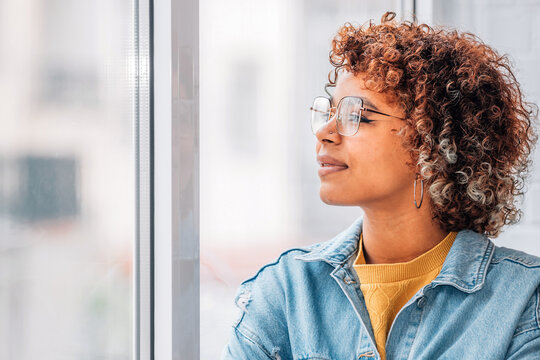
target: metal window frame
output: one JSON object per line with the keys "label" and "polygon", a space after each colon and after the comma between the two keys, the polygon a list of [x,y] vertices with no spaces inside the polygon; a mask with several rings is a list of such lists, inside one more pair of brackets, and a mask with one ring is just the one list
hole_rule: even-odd
{"label": "metal window frame", "polygon": [[135,176],[135,218],[136,222],[133,269],[133,359],[151,359],[153,351],[153,280],[153,182],[152,176],[153,168],[152,153],[153,137],[151,57],[152,51],[151,33],[152,29],[151,18],[151,0],[134,0],[132,4],[134,16],[132,31],[132,52],[128,61],[130,79],[133,91],[134,130]]}
{"label": "metal window frame", "polygon": [[154,239],[154,264],[153,339],[151,359],[200,359],[200,308],[199,241],[199,5],[197,0],[154,0],[152,8],[153,34],[153,54],[152,58],[154,99],[153,103],[154,133],[153,153]]}

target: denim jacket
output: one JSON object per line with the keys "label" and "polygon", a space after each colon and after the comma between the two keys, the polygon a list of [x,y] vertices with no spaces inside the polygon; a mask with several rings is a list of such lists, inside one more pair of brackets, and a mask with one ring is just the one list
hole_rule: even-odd
{"label": "denim jacket", "polygon": [[[463,230],[458,233],[437,277],[421,289],[400,309],[391,326],[386,341],[386,356],[388,360],[403,359],[540,359],[540,258],[517,250],[496,246],[489,238],[470,230]],[[353,268],[363,218],[359,217],[350,227],[330,240],[305,247],[290,249],[282,253],[276,261],[265,265],[252,277],[241,283],[234,298],[239,314],[233,323],[228,343],[222,351],[221,359],[327,360],[380,359],[376,346],[369,316],[356,273]]]}

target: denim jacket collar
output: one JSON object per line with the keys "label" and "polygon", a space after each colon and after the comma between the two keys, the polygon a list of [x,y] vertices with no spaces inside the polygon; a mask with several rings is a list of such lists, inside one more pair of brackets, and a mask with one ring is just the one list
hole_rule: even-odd
{"label": "denim jacket collar", "polygon": [[[471,230],[466,229],[459,231],[438,275],[433,281],[434,284],[446,284],[451,285],[464,292],[471,293],[481,289],[484,283],[487,269],[493,255],[494,247],[493,242],[483,235]],[[363,216],[359,216],[348,228],[337,235],[333,239],[312,246],[310,251],[304,254],[295,256],[295,259],[306,261],[323,261],[335,267],[348,266],[347,261],[357,254],[357,246],[362,228]]]}

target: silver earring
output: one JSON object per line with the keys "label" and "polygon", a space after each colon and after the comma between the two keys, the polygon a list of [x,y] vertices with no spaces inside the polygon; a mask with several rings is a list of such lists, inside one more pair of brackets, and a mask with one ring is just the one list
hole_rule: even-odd
{"label": "silver earring", "polygon": [[414,185],[414,194],[413,192],[414,199],[414,203],[416,207],[416,208],[420,208],[423,200],[423,179],[421,179],[421,193],[420,204],[417,204],[416,197],[416,184],[418,176],[418,174],[417,173],[415,178]]}

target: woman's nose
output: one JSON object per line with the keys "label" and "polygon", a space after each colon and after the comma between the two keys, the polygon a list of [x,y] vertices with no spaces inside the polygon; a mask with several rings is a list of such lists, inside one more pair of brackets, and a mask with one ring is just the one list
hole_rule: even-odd
{"label": "woman's nose", "polygon": [[316,134],[317,139],[322,142],[323,140],[335,142],[339,140],[340,135],[337,131],[336,124],[337,124],[336,117],[336,113],[333,108],[330,111],[329,119],[326,124],[320,127]]}

